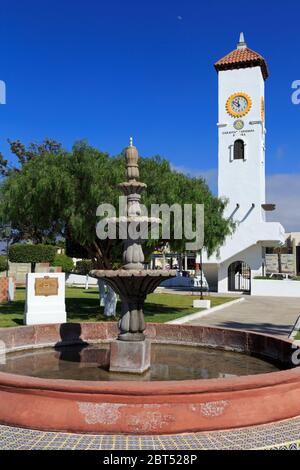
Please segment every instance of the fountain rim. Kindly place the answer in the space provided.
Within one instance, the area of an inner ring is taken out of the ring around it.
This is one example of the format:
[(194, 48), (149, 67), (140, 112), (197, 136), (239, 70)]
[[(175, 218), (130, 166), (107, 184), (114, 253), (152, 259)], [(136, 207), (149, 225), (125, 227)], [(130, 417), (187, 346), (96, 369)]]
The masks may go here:
[[(145, 382), (131, 381), (113, 381), (93, 382), (56, 379), (45, 379), (0, 372), (0, 402), (7, 405), (0, 407), (0, 423), (25, 428), (64, 432), (114, 434), (169, 434), (191, 432), (212, 431), (251, 426), (289, 419), (300, 415), (300, 366), (294, 369), (240, 377), (198, 380)], [(284, 338), (241, 330), (186, 325), (148, 324), (146, 334), (154, 342), (173, 344), (211, 346), (220, 349), (248, 353), (261, 351), (260, 357), (278, 359), (288, 367), (291, 360), (292, 342)], [(53, 324), (0, 329), (0, 339), (6, 340), (8, 352), (53, 346), (61, 341), (65, 344), (78, 344), (81, 340), (89, 343), (113, 341), (117, 331), (117, 325), (111, 322), (93, 323)], [(67, 325), (71, 328), (65, 337), (61, 336), (62, 325), (68, 330)], [(81, 328), (81, 335), (76, 337), (79, 324)]]
[[(131, 395), (150, 396), (154, 395), (162, 397), (171, 394), (176, 396), (190, 394), (215, 393), (244, 390), (248, 388), (255, 389), (297, 383), (300, 379), (300, 366), (293, 368), (267, 373), (236, 377), (211, 379), (201, 379), (173, 381), (152, 381), (154, 382), (129, 380), (119, 381), (89, 381), (62, 379), (48, 379), (4, 372), (0, 372), (0, 387), (6, 386), (14, 388), (20, 387), (24, 389), (51, 392), (92, 393), (111, 394), (117, 396)], [(240, 333), (248, 335), (277, 341), (292, 346), (293, 341), (282, 337), (246, 330), (217, 327), (193, 326), (188, 325), (192, 328), (197, 328), (222, 331), (228, 333)], [(234, 352), (238, 354), (248, 354), (238, 350), (224, 348), (220, 345), (192, 344), (185, 341), (178, 341), (154, 340), (153, 344), (172, 344), (190, 346), (210, 347), (215, 349)], [(57, 342), (42, 344), (29, 344), (24, 347), (16, 347), (8, 350), (8, 354), (33, 349), (44, 349), (54, 347)], [(101, 322), (81, 322), (80, 325), (93, 325)], [(16, 330), (23, 330), (32, 326), (12, 327)], [(101, 341), (107, 344), (114, 338), (105, 338)], [(87, 340), (89, 344), (99, 344), (99, 341)], [(162, 324), (153, 323), (149, 326), (158, 327)], [(184, 327), (181, 325), (168, 325), (163, 326), (174, 327)], [(267, 357), (261, 355), (262, 360), (268, 361)], [(8, 328), (0, 328), (0, 335), (1, 340), (1, 332)], [(35, 327), (50, 327), (46, 324)], [(104, 322), (107, 325), (115, 322)], [(80, 344), (75, 342), (71, 345)]]

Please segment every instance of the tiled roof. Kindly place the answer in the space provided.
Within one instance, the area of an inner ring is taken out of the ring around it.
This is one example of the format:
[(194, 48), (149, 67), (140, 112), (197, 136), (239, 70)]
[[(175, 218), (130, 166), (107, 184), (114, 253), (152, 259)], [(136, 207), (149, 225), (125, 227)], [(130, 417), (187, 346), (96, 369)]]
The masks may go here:
[(239, 48), (233, 51), (214, 64), (217, 71), (223, 70), (227, 70), (239, 68), (244, 68), (256, 66), (260, 66), (262, 71), (263, 76), (265, 80), (269, 77), (269, 73), (267, 64), (265, 60), (261, 55), (246, 47), (244, 48)]

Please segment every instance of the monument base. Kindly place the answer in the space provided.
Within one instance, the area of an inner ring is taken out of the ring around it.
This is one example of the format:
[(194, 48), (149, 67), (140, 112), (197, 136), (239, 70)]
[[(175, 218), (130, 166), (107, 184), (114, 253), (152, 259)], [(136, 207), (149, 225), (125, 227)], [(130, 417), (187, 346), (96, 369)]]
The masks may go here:
[(67, 319), (65, 301), (65, 273), (28, 273), (26, 277), (26, 299), (24, 321), (26, 325), (50, 324), (57, 323), (66, 323)]
[(151, 358), (151, 342), (147, 338), (146, 340), (137, 342), (138, 341), (124, 341), (116, 340), (111, 342), (110, 349), (110, 372), (122, 372), (127, 373), (142, 374), (150, 368)]

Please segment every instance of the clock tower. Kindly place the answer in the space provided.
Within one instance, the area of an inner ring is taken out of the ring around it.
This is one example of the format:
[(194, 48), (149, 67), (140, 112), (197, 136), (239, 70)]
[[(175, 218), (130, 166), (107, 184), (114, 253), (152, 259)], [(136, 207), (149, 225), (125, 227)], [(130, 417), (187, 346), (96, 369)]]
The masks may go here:
[(240, 224), (251, 224), (265, 221), (265, 118), (264, 114), (265, 82), (268, 77), (268, 70), (266, 62), (262, 56), (247, 47), (242, 32), (236, 49), (217, 62), (215, 66), (218, 73), (219, 91), (218, 140), (219, 144), (218, 159), (218, 179), (219, 197), (226, 197), (229, 201), (225, 216), (230, 217)]
[(266, 221), (266, 211), (275, 209), (275, 204), (266, 204), (265, 196), (265, 138), (266, 134), (264, 105), (265, 101), (265, 83), (268, 77), (268, 69), (265, 59), (247, 46), (242, 32), (236, 49), (214, 64), (218, 74), (219, 89), (218, 102), (219, 106), (218, 119), (218, 195), (229, 200), (224, 216), (235, 222), (235, 230), (228, 236), (218, 252), (209, 257), (204, 253), (202, 267), (211, 290), (215, 288), (220, 292), (237, 291), (251, 294), (252, 278), (264, 273), (264, 256), (266, 248), (280, 246), (285, 240), (285, 232), (280, 223)]

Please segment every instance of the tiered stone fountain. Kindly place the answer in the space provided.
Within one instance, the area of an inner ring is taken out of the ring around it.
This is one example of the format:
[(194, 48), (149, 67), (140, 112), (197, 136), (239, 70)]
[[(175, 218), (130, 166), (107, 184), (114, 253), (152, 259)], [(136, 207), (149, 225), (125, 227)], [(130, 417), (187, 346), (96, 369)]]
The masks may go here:
[[(149, 369), (151, 352), (150, 341), (146, 339), (144, 334), (145, 326), (143, 309), (145, 300), (148, 294), (154, 291), (157, 286), (165, 279), (176, 276), (176, 271), (157, 270), (144, 270), (144, 256), (142, 248), (144, 230), (150, 225), (152, 226), (160, 223), (160, 219), (150, 218), (142, 216), (140, 202), (142, 192), (146, 189), (147, 185), (139, 181), (138, 151), (130, 138), (130, 144), (125, 151), (127, 181), (120, 184), (119, 187), (127, 198), (127, 216), (116, 219), (109, 219), (107, 223), (117, 224), (119, 229), (126, 230), (126, 235), (124, 243), (123, 260), (124, 264), (121, 270), (95, 270), (90, 273), (91, 276), (105, 281), (120, 297), (122, 304), (122, 315), (119, 325), (119, 334), (117, 339), (111, 343), (110, 366), (110, 371), (133, 373), (142, 373)], [(138, 238), (132, 236), (132, 232), (140, 234)], [(130, 225), (132, 230), (128, 229)]]

